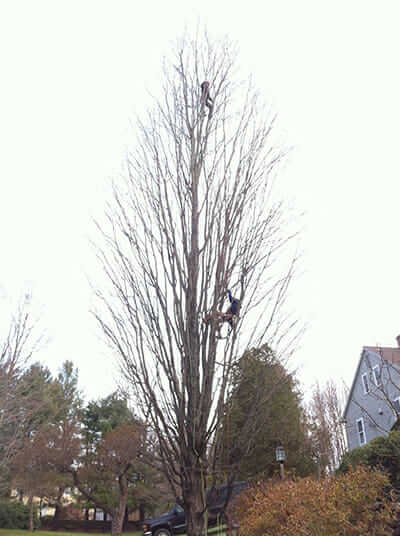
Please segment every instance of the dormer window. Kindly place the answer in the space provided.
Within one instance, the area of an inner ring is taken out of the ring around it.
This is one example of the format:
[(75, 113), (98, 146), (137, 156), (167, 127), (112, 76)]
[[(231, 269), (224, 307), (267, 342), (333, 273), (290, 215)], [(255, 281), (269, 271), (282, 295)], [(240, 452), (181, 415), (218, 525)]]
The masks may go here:
[(364, 394), (368, 394), (370, 391), (369, 383), (368, 379), (368, 375), (369, 374), (365, 373), (361, 375), (362, 381), (363, 386)]
[(373, 376), (375, 385), (379, 387), (381, 384), (381, 374), (380, 367), (379, 365), (375, 365), (372, 369), (373, 373)]

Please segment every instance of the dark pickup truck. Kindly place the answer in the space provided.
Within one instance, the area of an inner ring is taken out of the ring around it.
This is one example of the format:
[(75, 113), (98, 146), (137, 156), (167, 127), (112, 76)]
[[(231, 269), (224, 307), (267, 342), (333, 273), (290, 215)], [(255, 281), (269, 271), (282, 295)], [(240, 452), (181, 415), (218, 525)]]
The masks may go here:
[[(172, 536), (176, 534), (186, 533), (186, 518), (184, 509), (176, 503), (173, 508), (169, 511), (156, 518), (145, 520), (143, 526), (143, 530), (144, 536)], [(216, 524), (218, 517), (222, 515), (227, 505), (228, 490), (228, 486), (224, 485), (207, 491), (206, 493), (208, 506), (209, 520), (209, 525)], [(248, 482), (234, 482), (231, 487), (231, 492), (230, 499), (236, 496), (242, 491), (248, 487)]]

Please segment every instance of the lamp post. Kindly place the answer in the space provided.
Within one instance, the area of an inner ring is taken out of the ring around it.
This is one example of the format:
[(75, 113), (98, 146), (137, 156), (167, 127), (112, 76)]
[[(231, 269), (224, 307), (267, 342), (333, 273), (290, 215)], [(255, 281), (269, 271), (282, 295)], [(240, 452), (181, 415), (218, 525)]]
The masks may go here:
[(280, 466), (280, 475), (282, 481), (284, 478), (284, 462), (286, 458), (286, 454), (284, 448), (280, 442), (278, 442), (278, 446), (276, 448), (276, 460), (279, 462)]

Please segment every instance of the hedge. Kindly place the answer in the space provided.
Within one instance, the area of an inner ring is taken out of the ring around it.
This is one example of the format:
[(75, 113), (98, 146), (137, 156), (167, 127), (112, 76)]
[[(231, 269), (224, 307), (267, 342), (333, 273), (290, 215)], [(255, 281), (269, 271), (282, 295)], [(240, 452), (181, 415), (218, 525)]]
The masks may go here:
[[(19, 502), (0, 502), (0, 528), (19, 529), (29, 529), (29, 506)], [(34, 506), (34, 524), (35, 528), (38, 528), (40, 524), (37, 513), (37, 508)]]

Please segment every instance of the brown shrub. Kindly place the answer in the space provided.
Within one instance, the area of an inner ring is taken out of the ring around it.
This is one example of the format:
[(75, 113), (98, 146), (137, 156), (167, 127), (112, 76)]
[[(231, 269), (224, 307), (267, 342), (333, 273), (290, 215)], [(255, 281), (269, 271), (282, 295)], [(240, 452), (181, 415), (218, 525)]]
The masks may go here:
[(276, 483), (264, 483), (252, 488), (238, 497), (233, 506), (233, 516), (240, 522), (240, 536), (366, 536), (391, 536), (393, 532), (393, 522), (395, 518), (394, 504), (388, 492), (389, 481), (386, 475), (362, 466), (342, 476), (317, 481), (310, 478)]

